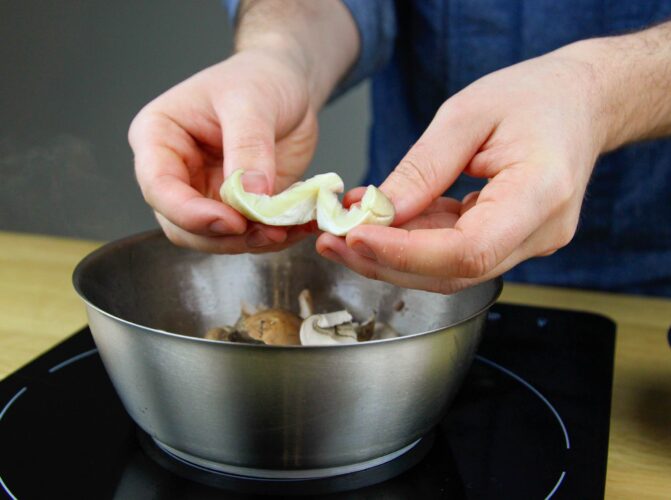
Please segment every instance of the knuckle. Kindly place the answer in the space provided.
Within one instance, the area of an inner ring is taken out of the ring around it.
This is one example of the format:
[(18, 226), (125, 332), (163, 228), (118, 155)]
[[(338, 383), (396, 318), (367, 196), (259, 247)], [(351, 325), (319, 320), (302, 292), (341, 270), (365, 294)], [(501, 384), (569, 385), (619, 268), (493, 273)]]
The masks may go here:
[(564, 226), (560, 231), (558, 237), (558, 243), (559, 245), (557, 249), (561, 248), (568, 245), (573, 239), (575, 235), (576, 231), (576, 227), (572, 225), (568, 226)]
[(392, 268), (401, 271), (406, 272), (410, 271), (410, 260), (408, 254), (409, 243), (410, 235), (409, 231), (406, 231), (400, 240), (391, 251), (391, 256), (390, 253), (390, 249), (386, 247), (382, 249), (381, 254), (382, 258), (388, 261)]
[(134, 148), (147, 126), (152, 120), (152, 114), (149, 107), (151, 103), (142, 108), (135, 116), (130, 123), (127, 134), (127, 138), (130, 145)]
[(577, 217), (571, 217), (571, 219), (565, 223), (561, 225), (556, 235), (556, 245), (551, 249), (557, 250), (569, 244), (573, 239), (577, 231), (577, 226), (578, 222)]
[(445, 295), (450, 295), (455, 293), (465, 288), (466, 284), (464, 280), (452, 278), (439, 278), (432, 290), (429, 290)]
[(409, 183), (415, 186), (423, 192), (434, 193), (439, 186), (437, 172), (430, 155), (424, 153), (419, 151), (420, 147), (416, 144), (413, 148), (399, 164), (394, 171), (394, 175), (396, 175), (401, 183)]
[(497, 262), (496, 253), (492, 246), (483, 242), (475, 242), (470, 245), (465, 246), (460, 262), (459, 271), (460, 276), (468, 278), (477, 278), (486, 274), (494, 268)]
[(454, 123), (462, 123), (465, 118), (473, 108), (472, 103), (469, 103), (465, 96), (462, 94), (456, 94), (442, 104), (435, 115), (443, 122)]
[(162, 228), (164, 233), (170, 242), (179, 247), (184, 248), (189, 248), (186, 240), (183, 236), (180, 231), (176, 230), (168, 224), (161, 223), (160, 224)]
[(237, 152), (254, 153), (269, 153), (272, 149), (272, 144), (268, 141), (261, 137), (255, 136), (243, 136), (237, 140), (231, 145), (230, 149)]
[(372, 280), (381, 281), (382, 279), (380, 274), (376, 265), (366, 265), (357, 270), (357, 271), (365, 277)]
[(569, 174), (564, 174), (559, 176), (551, 186), (551, 191), (559, 207), (564, 207), (569, 204), (575, 199), (577, 188), (574, 180)]

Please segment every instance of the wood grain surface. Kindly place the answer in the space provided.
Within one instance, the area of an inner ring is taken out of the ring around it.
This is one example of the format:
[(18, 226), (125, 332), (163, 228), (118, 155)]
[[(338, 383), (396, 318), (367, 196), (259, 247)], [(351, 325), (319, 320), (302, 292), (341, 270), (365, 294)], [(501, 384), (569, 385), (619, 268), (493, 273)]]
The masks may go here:
[[(512, 303), (572, 309), (601, 313), (613, 319), (618, 328), (606, 492), (606, 498), (619, 499), (671, 498), (671, 349), (667, 342), (667, 332), (671, 326), (671, 300), (638, 297), (554, 288), (506, 284), (501, 300)], [(0, 380), (86, 324), (84, 307), (71, 286), (71, 274), (78, 261), (101, 243), (95, 242), (4, 232), (0, 232)]]

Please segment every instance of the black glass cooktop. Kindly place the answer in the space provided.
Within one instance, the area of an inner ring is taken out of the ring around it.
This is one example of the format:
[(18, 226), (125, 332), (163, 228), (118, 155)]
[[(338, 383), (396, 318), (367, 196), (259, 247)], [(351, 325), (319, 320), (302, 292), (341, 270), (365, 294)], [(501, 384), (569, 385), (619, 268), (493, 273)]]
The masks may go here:
[[(615, 328), (607, 318), (583, 313), (498, 304), (490, 312), (483, 342), (462, 388), (446, 417), (436, 429), (430, 451), (418, 464), (393, 479), (360, 489), (318, 497), (338, 499), (547, 498), (603, 498), (606, 470)], [(222, 498), (243, 500), (251, 495), (206, 486), (164, 469), (140, 445), (141, 436), (121, 405), (102, 366), (88, 329), (84, 329), (0, 383), (0, 497), (27, 499), (55, 498), (174, 499)]]

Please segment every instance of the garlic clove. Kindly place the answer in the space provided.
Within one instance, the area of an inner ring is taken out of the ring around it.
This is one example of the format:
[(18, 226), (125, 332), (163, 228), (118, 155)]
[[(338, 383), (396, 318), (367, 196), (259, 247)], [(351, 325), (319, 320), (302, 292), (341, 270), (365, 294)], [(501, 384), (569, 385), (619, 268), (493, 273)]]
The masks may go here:
[(356, 226), (363, 224), (371, 224), (388, 226), (394, 221), (395, 211), (392, 202), (378, 189), (370, 184), (362, 198), (360, 206), (353, 206), (348, 210), (342, 207), (336, 193), (320, 189), (317, 200), (317, 218), (319, 229), (338, 236), (343, 236)]

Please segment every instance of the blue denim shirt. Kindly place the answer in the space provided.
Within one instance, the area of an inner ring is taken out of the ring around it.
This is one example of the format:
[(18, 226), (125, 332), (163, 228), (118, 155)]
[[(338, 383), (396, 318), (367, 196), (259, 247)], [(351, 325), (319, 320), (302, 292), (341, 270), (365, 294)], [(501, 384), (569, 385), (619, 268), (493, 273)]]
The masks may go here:
[[(635, 30), (671, 18), (671, 0), (574, 0), (570, 3), (551, 0), (343, 0), (357, 24), (362, 42), (359, 58), (336, 92), (340, 93), (364, 79), (372, 77), (372, 125), (370, 133), (370, 163), (365, 182), (379, 185), (425, 129), (442, 102), (475, 80), (493, 71), (548, 52), (577, 40)], [(599, 158), (588, 188), (577, 233), (572, 243), (551, 256), (528, 260), (507, 273), (507, 280), (635, 293), (671, 296), (671, 140), (657, 140), (626, 147)], [(469, 192), (481, 188), (481, 181), (462, 176), (447, 193), (459, 199)], [(228, 1), (230, 12), (235, 12), (237, 1)]]

